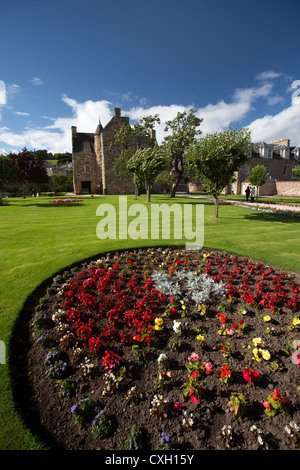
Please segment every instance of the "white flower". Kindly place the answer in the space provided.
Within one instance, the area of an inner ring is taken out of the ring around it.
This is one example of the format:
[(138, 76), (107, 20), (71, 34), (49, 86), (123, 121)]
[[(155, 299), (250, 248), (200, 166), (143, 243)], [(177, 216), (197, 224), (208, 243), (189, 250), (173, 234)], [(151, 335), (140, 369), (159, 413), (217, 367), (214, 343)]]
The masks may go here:
[(167, 357), (163, 352), (158, 358), (158, 362), (157, 360), (158, 363), (165, 361), (166, 361)]
[(173, 323), (173, 329), (175, 333), (180, 333), (181, 331), (181, 322), (179, 321), (174, 320)]

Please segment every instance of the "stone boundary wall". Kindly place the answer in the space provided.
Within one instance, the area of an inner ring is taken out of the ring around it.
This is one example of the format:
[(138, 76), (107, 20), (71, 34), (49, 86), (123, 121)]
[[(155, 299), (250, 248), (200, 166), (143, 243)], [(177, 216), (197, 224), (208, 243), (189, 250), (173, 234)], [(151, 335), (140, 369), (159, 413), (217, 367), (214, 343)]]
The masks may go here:
[[(259, 196), (272, 196), (276, 195), (281, 196), (300, 196), (300, 181), (271, 181), (267, 182), (259, 188)], [(202, 192), (204, 188), (202, 187), (201, 183), (194, 183), (191, 182), (188, 184), (189, 192)], [(244, 190), (248, 185), (249, 183), (245, 184), (242, 184), (241, 192), (244, 194)], [(234, 194), (238, 194), (235, 191)], [(224, 195), (225, 191), (222, 192)]]
[(276, 184), (277, 195), (284, 196), (300, 196), (300, 181), (288, 181), (290, 182), (282, 181), (277, 181)]

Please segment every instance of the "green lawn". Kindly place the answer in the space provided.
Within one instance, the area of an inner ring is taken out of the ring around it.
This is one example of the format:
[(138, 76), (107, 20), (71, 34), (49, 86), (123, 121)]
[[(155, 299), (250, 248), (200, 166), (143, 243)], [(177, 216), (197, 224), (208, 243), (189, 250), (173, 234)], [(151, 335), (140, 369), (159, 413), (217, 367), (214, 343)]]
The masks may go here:
[[(99, 240), (96, 235), (96, 226), (100, 219), (96, 215), (96, 209), (100, 203), (118, 204), (118, 196), (85, 197), (82, 203), (63, 206), (51, 204), (51, 199), (46, 197), (34, 198), (29, 197), (24, 200), (20, 198), (11, 199), (8, 206), (0, 207), (1, 218), (0, 229), (0, 267), (1, 271), (0, 284), (0, 340), (4, 341), (9, 355), (9, 343), (14, 323), (26, 299), (43, 280), (53, 277), (55, 273), (67, 266), (98, 254), (116, 249), (123, 249), (162, 244), (159, 240), (116, 240)], [(249, 209), (220, 204), (219, 219), (213, 218), (213, 202), (206, 200), (193, 200), (181, 197), (173, 199), (160, 195), (152, 195), (152, 204), (159, 203), (204, 204), (205, 223), (204, 230), (204, 246), (209, 248), (222, 250), (256, 259), (290, 270), (300, 272), (299, 229), (300, 218), (289, 217), (254, 211)], [(8, 363), (0, 366), (0, 423), (0, 450), (34, 449), (43, 448), (42, 444), (28, 431), (15, 409), (12, 394), (11, 381)], [(146, 203), (146, 197), (141, 195), (136, 202), (133, 197), (128, 195), (128, 204), (143, 203), (149, 210), (150, 204)], [(170, 243), (165, 239), (163, 245)], [(171, 243), (175, 244), (172, 236)]]

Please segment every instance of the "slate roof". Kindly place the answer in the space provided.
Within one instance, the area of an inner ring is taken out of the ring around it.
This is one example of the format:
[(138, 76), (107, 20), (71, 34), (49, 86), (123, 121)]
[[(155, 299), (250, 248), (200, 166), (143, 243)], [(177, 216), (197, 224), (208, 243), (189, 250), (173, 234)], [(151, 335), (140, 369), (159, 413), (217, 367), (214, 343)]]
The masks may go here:
[(73, 139), (73, 152), (76, 153), (83, 152), (84, 148), (84, 144), (85, 142), (89, 142), (91, 146), (91, 151), (94, 151), (94, 133), (77, 133), (77, 134)]

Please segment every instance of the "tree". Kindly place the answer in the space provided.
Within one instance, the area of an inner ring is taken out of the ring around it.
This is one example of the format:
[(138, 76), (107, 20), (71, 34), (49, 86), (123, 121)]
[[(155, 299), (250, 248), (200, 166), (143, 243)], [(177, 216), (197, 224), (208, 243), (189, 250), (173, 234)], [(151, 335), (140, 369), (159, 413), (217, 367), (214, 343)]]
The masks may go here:
[[(156, 123), (160, 123), (160, 119), (158, 115), (143, 117), (138, 124), (136, 122), (132, 128), (129, 124), (124, 124), (114, 137), (114, 141), (110, 145), (110, 149), (118, 145), (121, 146), (121, 151), (118, 157), (113, 164), (113, 169), (118, 172), (121, 179), (128, 179), (129, 173), (127, 165), (130, 159), (134, 154), (137, 149), (144, 148), (153, 148), (156, 144), (156, 140), (153, 136), (152, 132)], [(135, 190), (135, 198), (137, 198), (138, 188), (138, 182), (135, 176), (134, 180)]]
[(53, 174), (52, 178), (55, 192), (65, 192), (70, 190), (71, 192), (72, 188), (73, 177), (73, 173), (71, 170), (68, 175), (62, 173), (60, 174)]
[(3, 205), (3, 195), (8, 183), (13, 179), (16, 174), (17, 170), (17, 168), (13, 166), (12, 161), (10, 157), (6, 155), (0, 155), (0, 205)]
[(175, 178), (171, 187), (170, 196), (174, 197), (181, 178), (183, 176), (185, 167), (185, 155), (190, 146), (196, 143), (196, 136), (201, 134), (201, 132), (198, 128), (203, 120), (195, 116), (196, 109), (191, 109), (189, 113), (185, 112), (176, 114), (178, 115), (172, 120), (166, 122), (165, 132), (172, 131), (169, 135), (164, 138), (163, 145), (164, 151), (169, 162), (171, 170)]
[(218, 207), (219, 197), (223, 189), (231, 183), (234, 177), (234, 173), (249, 159), (251, 139), (251, 134), (247, 129), (235, 130), (230, 128), (224, 132), (209, 134), (204, 137), (191, 148), (188, 157), (188, 165), (189, 171), (193, 173), (195, 178), (199, 180), (205, 188), (214, 198), (215, 206), (214, 217), (218, 217)]
[(294, 169), (293, 167), (292, 174), (293, 172), (293, 176), (296, 180), (300, 180), (300, 165), (297, 165)]
[(143, 148), (137, 149), (133, 156), (129, 160), (127, 166), (127, 170), (134, 175), (134, 179), (137, 185), (141, 185), (145, 188), (147, 196), (147, 202), (150, 202), (150, 195), (152, 186), (156, 178), (163, 169), (165, 168), (166, 162), (160, 148), (157, 146), (149, 149)]
[(35, 158), (33, 153), (24, 148), (22, 151), (17, 154), (11, 154), (9, 155), (12, 161), (13, 166), (17, 168), (17, 171), (15, 179), (23, 184), (23, 196), (25, 199), (25, 192), (27, 184), (32, 183), (39, 183), (47, 181), (47, 173), (45, 163), (42, 159)]
[(251, 184), (256, 186), (257, 189), (256, 194), (257, 199), (258, 197), (258, 188), (263, 185), (266, 181), (268, 174), (263, 165), (256, 165), (251, 171), (248, 177), (249, 180)]

